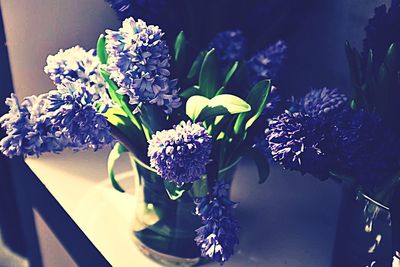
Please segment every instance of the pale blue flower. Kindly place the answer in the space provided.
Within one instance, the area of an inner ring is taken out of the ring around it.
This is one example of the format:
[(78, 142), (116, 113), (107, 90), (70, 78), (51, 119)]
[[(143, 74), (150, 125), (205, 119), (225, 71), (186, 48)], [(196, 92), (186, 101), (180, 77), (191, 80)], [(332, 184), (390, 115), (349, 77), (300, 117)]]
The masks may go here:
[(0, 142), (0, 149), (2, 153), (10, 158), (21, 155), (25, 156), (34, 155), (38, 156), (46, 152), (51, 152), (56, 153), (60, 152), (68, 145), (68, 141), (58, 133), (57, 127), (53, 124), (48, 116), (47, 109), (48, 102), (46, 93), (38, 96), (32, 96), (25, 98), (20, 104), (16, 95), (12, 94), (10, 98), (7, 98), (6, 103), (10, 108), (9, 112), (0, 118), (1, 127), (6, 130), (6, 136)]
[(227, 64), (243, 59), (246, 53), (246, 39), (242, 31), (238, 30), (230, 30), (224, 31), (219, 33), (213, 38), (209, 44), (209, 49), (214, 48), (218, 57), (220, 61)]
[(150, 158), (150, 164), (163, 179), (175, 182), (178, 184), (193, 182), (201, 178), (206, 172), (206, 164), (210, 161), (211, 145), (211, 137), (200, 123), (182, 122), (172, 129), (156, 132), (149, 141), (148, 155)]
[(148, 25), (142, 20), (135, 21), (132, 17), (123, 21), (122, 27), (117, 31), (106, 30), (106, 48), (108, 55), (107, 69), (110, 73), (110, 78), (116, 82), (119, 88), (117, 93), (128, 96), (130, 104), (135, 105), (142, 102), (145, 103), (155, 104), (162, 107), (166, 113), (171, 113), (173, 109), (178, 107), (182, 104), (178, 95), (177, 81), (169, 79), (170, 55), (165, 41), (161, 40), (163, 34), (161, 30), (158, 26)]
[(227, 183), (219, 181), (213, 188), (209, 195), (195, 200), (196, 208), (196, 215), (200, 216), (204, 225), (196, 230), (196, 244), (200, 247), (202, 256), (205, 257), (210, 258), (222, 264), (228, 260), (234, 253), (234, 247), (239, 243), (238, 234), (238, 224), (234, 216), (234, 210), (237, 206), (237, 203), (233, 202), (229, 199), (229, 193), (230, 185)]
[(281, 66), (284, 59), (287, 47), (284, 41), (279, 41), (274, 44), (261, 51), (257, 52), (248, 62), (249, 73), (251, 82), (254, 84), (264, 79), (271, 79), (275, 78)]
[(49, 104), (48, 109), (52, 123), (59, 128), (58, 133), (64, 136), (68, 139), (72, 148), (76, 150), (81, 150), (89, 148), (96, 150), (110, 144), (113, 140), (110, 132), (110, 128), (105, 117), (97, 112), (96, 107), (95, 89), (79, 82), (69, 82), (57, 86), (57, 90), (50, 91), (48, 96)]

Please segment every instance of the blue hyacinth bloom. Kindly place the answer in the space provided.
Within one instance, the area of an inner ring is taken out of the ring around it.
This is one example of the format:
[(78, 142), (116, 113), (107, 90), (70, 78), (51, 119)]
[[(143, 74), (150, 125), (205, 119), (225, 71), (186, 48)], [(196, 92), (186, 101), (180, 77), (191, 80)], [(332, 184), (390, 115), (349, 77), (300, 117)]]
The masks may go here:
[(319, 178), (324, 179), (329, 177), (330, 165), (332, 162), (325, 150), (326, 142), (326, 135), (327, 127), (324, 120), (312, 117), (306, 114), (296, 112), (294, 113), (287, 111), (280, 115), (269, 120), (268, 127), (265, 131), (265, 137), (269, 152), (274, 160), (281, 164), (286, 169), (299, 171), (304, 174), (309, 173)]
[(158, 26), (148, 25), (142, 20), (135, 21), (132, 17), (123, 21), (122, 27), (117, 31), (106, 30), (106, 48), (108, 55), (107, 69), (110, 73), (110, 78), (116, 82), (119, 88), (117, 93), (129, 96), (129, 104), (136, 105), (142, 102), (145, 103), (155, 104), (162, 107), (166, 113), (171, 113), (173, 109), (178, 107), (182, 104), (178, 95), (177, 80), (169, 80), (169, 62), (170, 58), (168, 46), (166, 45), (165, 41), (161, 40), (163, 34), (161, 30)]
[(69, 146), (75, 150), (83, 150), (89, 148), (96, 150), (101, 148), (111, 143), (113, 139), (110, 132), (110, 128), (105, 117), (97, 112), (96, 107), (96, 98), (95, 89), (79, 82), (71, 82), (62, 84), (57, 86), (57, 90), (50, 91), (48, 96), (49, 104), (47, 109), (51, 118), (51, 122), (59, 128), (58, 133), (64, 136), (69, 140)]
[(243, 59), (246, 53), (246, 39), (242, 31), (238, 30), (227, 30), (229, 31), (224, 31), (217, 34), (211, 41), (208, 46), (209, 50), (210, 49), (214, 48), (217, 56), (222, 63), (228, 64)]
[(250, 81), (254, 84), (262, 80), (267, 79), (272, 79), (276, 77), (279, 70), (282, 64), (287, 47), (284, 41), (279, 41), (274, 44), (261, 51), (257, 52), (248, 62), (249, 73), (250, 77)]
[(354, 178), (358, 183), (369, 186), (377, 185), (394, 175), (400, 167), (400, 160), (398, 154), (400, 147), (400, 143), (394, 133), (386, 126), (378, 115), (360, 110), (358, 111), (348, 110), (343, 112), (331, 115), (331, 119), (332, 123), (329, 132), (329, 153), (333, 154), (337, 160), (335, 168), (340, 173), (345, 173), (349, 176)]
[(148, 155), (150, 158), (150, 164), (164, 180), (172, 181), (178, 184), (193, 182), (201, 178), (206, 172), (206, 164), (210, 161), (211, 145), (211, 137), (206, 130), (201, 124), (182, 121), (180, 124), (176, 125), (173, 129), (160, 131), (156, 132), (149, 141)]
[(297, 105), (299, 111), (303, 112), (311, 116), (317, 116), (330, 113), (331, 111), (340, 112), (339, 109), (343, 109), (349, 107), (345, 104), (348, 104), (346, 95), (340, 93), (338, 89), (330, 89), (326, 87), (319, 89), (314, 89), (307, 93), (304, 98), (301, 99)]
[(223, 182), (217, 182), (217, 183), (212, 190), (207, 196), (195, 200), (196, 208), (196, 215), (200, 216), (202, 221), (203, 226), (197, 229), (195, 238), (196, 244), (200, 247), (202, 256), (212, 259), (222, 264), (228, 260), (234, 253), (234, 247), (239, 243), (238, 234), (238, 224), (234, 216), (234, 210), (237, 206), (237, 203), (233, 202), (229, 199), (229, 193), (230, 185)]
[(47, 56), (47, 64), (44, 69), (45, 72), (53, 81), (57, 85), (67, 82), (71, 82), (78, 81), (95, 89), (97, 94), (107, 100), (108, 96), (106, 92), (106, 88), (105, 83), (99, 71), (100, 63), (94, 49), (87, 51), (80, 46), (76, 46), (65, 50), (60, 50), (57, 54)]
[(34, 155), (39, 156), (43, 153), (48, 152), (59, 153), (69, 144), (67, 140), (58, 134), (56, 126), (54, 126), (48, 116), (47, 109), (48, 102), (47, 98), (47, 94), (27, 97), (20, 103), (16, 95), (12, 94), (10, 98), (7, 98), (6, 103), (11, 110), (0, 118), (0, 125), (6, 131), (6, 135), (0, 142), (0, 151), (6, 156), (11, 158), (15, 156), (29, 156)]

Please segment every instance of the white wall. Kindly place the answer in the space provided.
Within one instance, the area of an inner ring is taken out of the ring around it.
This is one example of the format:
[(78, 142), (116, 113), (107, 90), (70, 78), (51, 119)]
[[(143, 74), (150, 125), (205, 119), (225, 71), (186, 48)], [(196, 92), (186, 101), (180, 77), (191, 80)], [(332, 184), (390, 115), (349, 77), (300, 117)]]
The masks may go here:
[(86, 49), (95, 48), (96, 42), (99, 35), (107, 28), (117, 28), (119, 23), (114, 15), (113, 10), (102, 0), (0, 0), (4, 23), (13, 80), (14, 88), (18, 96), (23, 97), (29, 95), (42, 93), (47, 91), (53, 87), (52, 82), (43, 71), (46, 61), (47, 55), (57, 53), (60, 48), (64, 49), (79, 44)]

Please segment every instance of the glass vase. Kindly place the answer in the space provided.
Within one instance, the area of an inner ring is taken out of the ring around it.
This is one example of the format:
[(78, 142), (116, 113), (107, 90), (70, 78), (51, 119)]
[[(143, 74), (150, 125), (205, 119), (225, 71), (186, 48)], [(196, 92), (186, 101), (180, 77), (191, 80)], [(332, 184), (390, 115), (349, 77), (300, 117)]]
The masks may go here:
[[(143, 254), (164, 266), (188, 266), (199, 265), (204, 262), (200, 256), (200, 250), (194, 240), (196, 234), (195, 230), (201, 226), (201, 221), (199, 217), (194, 214), (195, 210), (194, 198), (196, 197), (196, 193), (193, 188), (183, 194), (180, 198), (173, 200), (170, 198), (164, 186), (164, 180), (158, 175), (148, 166), (138, 161), (131, 155), (131, 162), (135, 172), (134, 195), (135, 201), (133, 222), (132, 225), (132, 234), (134, 242)], [(234, 164), (228, 168), (220, 171), (219, 178), (223, 178), (227, 181), (231, 181), (236, 164)]]
[(400, 227), (399, 212), (400, 203), (398, 197), (394, 197), (391, 206), (385, 206), (370, 197), (356, 192), (349, 188), (345, 188), (343, 194), (339, 215), (334, 249), (332, 267), (378, 267), (382, 266), (386, 267), (393, 266), (400, 267), (393, 262), (397, 261), (395, 252), (400, 250), (399, 242), (400, 238), (398, 231)]

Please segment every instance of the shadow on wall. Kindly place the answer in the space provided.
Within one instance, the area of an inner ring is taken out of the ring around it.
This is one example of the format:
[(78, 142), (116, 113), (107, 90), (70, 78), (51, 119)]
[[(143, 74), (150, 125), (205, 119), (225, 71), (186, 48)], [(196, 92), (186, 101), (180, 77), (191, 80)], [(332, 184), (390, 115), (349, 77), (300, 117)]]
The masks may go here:
[[(0, 153), (0, 266), (28, 266), (27, 260), (17, 255), (12, 251), (16, 251), (18, 254), (25, 255), (26, 251), (18, 208), (10, 167), (10, 161)], [(1, 88), (0, 93), (0, 116), (8, 111), (8, 107), (4, 103), (6, 98), (12, 91), (12, 84), (5, 38), (2, 18), (0, 15), (0, 69), (2, 70), (0, 73)], [(3, 129), (0, 133), (0, 140), (5, 136)], [(22, 166), (23, 162), (22, 160), (18, 162)]]

